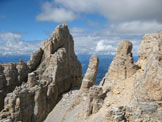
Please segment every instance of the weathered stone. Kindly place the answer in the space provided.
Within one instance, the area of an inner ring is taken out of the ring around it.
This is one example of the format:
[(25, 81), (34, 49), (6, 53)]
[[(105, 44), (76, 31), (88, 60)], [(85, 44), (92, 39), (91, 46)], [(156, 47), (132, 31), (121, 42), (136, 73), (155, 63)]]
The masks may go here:
[[(64, 101), (61, 101), (56, 108), (59, 110), (60, 105), (63, 105), (63, 109), (60, 113), (54, 109), (52, 115), (58, 119), (53, 120), (59, 120), (65, 122), (72, 122), (76, 121), (81, 122), (129, 122), (161, 122), (162, 120), (162, 75), (161, 77), (162, 71), (162, 30), (161, 32), (154, 34), (145, 35), (144, 39), (141, 43), (139, 55), (139, 59), (137, 63), (134, 63), (131, 50), (132, 50), (132, 43), (126, 40), (122, 41), (117, 50), (116, 56), (110, 66), (108, 72), (103, 79), (99, 86), (89, 85), (89, 82), (84, 82), (84, 78), (83, 80), (84, 86), (89, 89), (84, 92), (79, 92), (83, 90), (82, 89), (78, 92), (81, 94), (75, 96), (71, 103), (71, 107), (67, 107), (64, 105)], [(45, 122), (49, 122), (53, 119), (48, 118)]]
[[(74, 51), (74, 42), (69, 32), (67, 25), (61, 25), (56, 28), (51, 38), (44, 42), (39, 50), (32, 54), (30, 61), (28, 63), (29, 68), (32, 73), (28, 74), (28, 82), (20, 86), (15, 88), (13, 92), (7, 95), (5, 99), (5, 103), (4, 110), (0, 114), (3, 115), (7, 113), (12, 113), (12, 115), (8, 115), (4, 120), (8, 118), (13, 122), (21, 121), (24, 122), (42, 122), (46, 117), (50, 111), (51, 111), (58, 101), (59, 96), (63, 93), (69, 90), (76, 88), (80, 88), (82, 76), (82, 71), (80, 62), (78, 61)], [(17, 65), (18, 70), (18, 74), (21, 74), (21, 67)], [(22, 63), (24, 62), (19, 62)]]
[(96, 76), (98, 68), (99, 60), (97, 56), (92, 56), (89, 63), (88, 68), (82, 81), (81, 89), (79, 90), (83, 91), (87, 91), (91, 86), (95, 85), (96, 80)]
[(131, 42), (127, 40), (123, 40), (120, 44), (117, 50), (117, 51), (116, 55), (111, 64), (108, 71), (105, 76), (103, 81), (99, 84), (102, 85), (103, 85), (103, 89), (107, 89), (111, 88), (113, 84), (119, 80), (119, 81), (124, 80), (130, 77), (134, 74), (136, 73), (136, 72), (139, 68), (139, 67), (135, 65), (133, 59), (132, 54), (131, 50), (132, 52), (132, 44)]
[(129, 56), (127, 55), (132, 56), (132, 43), (131, 42), (127, 40), (123, 40), (118, 47), (116, 54), (118, 57), (118, 55), (123, 56)]
[(138, 97), (138, 98), (147, 100), (160, 101), (162, 100), (162, 75), (161, 77), (162, 69), (162, 61), (161, 63), (162, 57), (162, 38), (160, 37), (160, 33), (155, 33), (157, 34), (147, 34), (144, 39), (141, 43), (139, 55), (140, 55), (138, 63), (141, 65), (143, 72), (144, 73), (138, 76), (137, 77), (137, 81), (136, 94)]
[(2, 90), (5, 86), (5, 82), (6, 84), (5, 80), (5, 76), (3, 74), (1, 75), (0, 76), (0, 90)]
[(11, 88), (14, 84), (16, 86), (18, 83), (18, 77), (15, 76), (18, 76), (18, 72), (16, 68), (16, 64), (10, 63), (7, 64), (3, 64), (4, 70), (3, 71), (5, 75), (7, 83), (6, 84), (7, 86), (11, 86)]
[(40, 63), (42, 58), (43, 52), (41, 48), (38, 49), (38, 50), (33, 53), (32, 54), (28, 63), (27, 63), (30, 70), (31, 71), (37, 70), (36, 69)]
[[(100, 86), (94, 86), (98, 63), (98, 57), (92, 57), (83, 81), (81, 89), (77, 91), (77, 95), (71, 91), (66, 94), (62, 95), (65, 92), (72, 89), (80, 86), (81, 80), (81, 67), (74, 52), (73, 44), (73, 40), (68, 30), (67, 25), (62, 25), (57, 27), (52, 37), (42, 44), (41, 48), (43, 52), (40, 63), (34, 70), (35, 75), (29, 74), (28, 83), (25, 83), (18, 87), (11, 93), (9, 93), (5, 99), (5, 104), (4, 108), (0, 114), (0, 121), (10, 121), (15, 122), (19, 121), (28, 122), (39, 122), (43, 121), (56, 104), (62, 94), (61, 100), (54, 109), (53, 119), (47, 118), (47, 122), (55, 121), (70, 122), (118, 122), (122, 121), (139, 122), (162, 122), (162, 76), (161, 78), (162, 70), (162, 30), (158, 33), (154, 34), (145, 35), (144, 39), (141, 43), (139, 55), (139, 59), (137, 65), (134, 62), (132, 56), (132, 43), (126, 40), (122, 41), (117, 50), (116, 56), (111, 64), (108, 72), (105, 76)], [(3, 72), (8, 68), (0, 66), (0, 80), (6, 77)], [(6, 86), (9, 79), (4, 79), (7, 81), (0, 82), (2, 91), (0, 89), (0, 96)], [(16, 66), (6, 66), (14, 71)], [(86, 92), (82, 92), (84, 88), (86, 88)], [(8, 75), (11, 74), (6, 71)], [(18, 68), (15, 69), (19, 72)], [(27, 84), (30, 82), (31, 80), (31, 84)], [(33, 82), (37, 80), (37, 83)]]
[(26, 75), (30, 72), (28, 67), (26, 63), (24, 62), (22, 61), (24, 60), (20, 60), (20, 62), (16, 64), (16, 68), (18, 73), (18, 81), (20, 85), (22, 82), (27, 82), (28, 75)]
[(27, 81), (27, 77), (29, 72), (29, 68), (28, 68), (27, 64), (22, 61), (21, 61), (17, 63), (11, 63), (1, 64), (0, 67), (0, 89), (1, 91), (0, 100), (1, 98), (0, 103), (0, 111), (3, 107), (4, 103), (4, 99), (7, 93), (12, 92), (16, 86), (22, 85), (21, 84), (22, 82), (26, 82)]
[(36, 83), (36, 77), (34, 72), (30, 73), (28, 75), (28, 81), (29, 87), (34, 87)]

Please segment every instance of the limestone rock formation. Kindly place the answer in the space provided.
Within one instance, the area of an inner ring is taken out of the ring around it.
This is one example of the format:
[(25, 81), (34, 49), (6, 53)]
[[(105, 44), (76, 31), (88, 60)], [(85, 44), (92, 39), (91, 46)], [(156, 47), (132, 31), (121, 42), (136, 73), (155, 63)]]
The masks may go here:
[[(79, 88), (81, 84), (82, 76), (82, 71), (80, 62), (78, 61), (74, 51), (74, 42), (72, 37), (69, 32), (67, 25), (61, 25), (56, 28), (51, 38), (46, 41), (42, 43), (41, 48), (34, 53), (32, 55), (27, 65), (31, 73), (28, 76), (28, 82), (24, 83), (20, 86), (15, 88), (14, 92), (9, 93), (5, 99), (5, 104), (3, 109), (0, 114), (0, 122), (9, 121), (15, 122), (19, 121), (26, 122), (42, 122), (57, 103), (61, 94), (71, 89)], [(21, 70), (17, 72), (9, 72), (8, 74), (12, 76), (16, 73), (21, 74)], [(8, 83), (12, 83), (12, 80), (16, 80), (14, 81), (18, 83), (18, 79), (13, 79), (8, 78)], [(7, 73), (8, 72), (7, 68), (3, 71)], [(14, 70), (16, 66), (12, 66), (10, 66)], [(3, 79), (3, 75), (0, 78)], [(21, 69), (21, 67), (17, 68)]]
[(4, 64), (0, 64), (0, 110), (2, 110), (4, 103), (4, 98), (6, 95), (8, 93), (13, 91), (15, 87), (21, 85), (22, 82), (26, 82), (27, 80), (27, 76), (29, 72), (29, 68), (28, 68), (27, 64), (22, 61), (21, 61), (17, 63), (10, 63)]
[(136, 72), (139, 68), (136, 64), (135, 66), (133, 59), (132, 54), (131, 50), (132, 52), (132, 44), (131, 42), (127, 40), (123, 40), (120, 44), (117, 50), (116, 55), (111, 64), (108, 71), (105, 76), (103, 80), (100, 84), (102, 87), (103, 85), (103, 89), (110, 89), (114, 83), (115, 82), (117, 82), (117, 80), (124, 80), (130, 77), (134, 74), (136, 73)]
[[(98, 86), (95, 85), (96, 77), (96, 75), (98, 67), (99, 60), (97, 56), (92, 56), (90, 59), (88, 67), (84, 77), (82, 81), (82, 83), (81, 87), (79, 91), (73, 91), (68, 93), (64, 95), (63, 96), (62, 100), (59, 102), (51, 113), (47, 118), (45, 121), (46, 122), (56, 121), (60, 122), (62, 121), (73, 122), (77, 121), (82, 122), (86, 122), (86, 118), (90, 117), (89, 116), (98, 112), (102, 106), (102, 105), (106, 96), (104, 92), (103, 94), (102, 87)], [(67, 103), (67, 101), (71, 102), (71, 104)], [(69, 99), (67, 97), (68, 95)], [(69, 114), (70, 113), (72, 114)]]
[(160, 31), (159, 33), (146, 35), (145, 36), (141, 43), (139, 55), (140, 55), (138, 64), (141, 65), (143, 71), (143, 75), (139, 77), (138, 75), (137, 84), (137, 89), (136, 87), (137, 95), (142, 99), (154, 101), (157, 101), (157, 103), (161, 101), (162, 101), (162, 79), (161, 75), (162, 71), (162, 34)]
[[(162, 122), (162, 79), (161, 75), (162, 71), (162, 30), (158, 33), (145, 35), (143, 40), (141, 42), (139, 54), (139, 58), (137, 64), (133, 60), (131, 49), (132, 51), (132, 45), (130, 41), (125, 40), (121, 42), (119, 46), (115, 57), (110, 66), (108, 71), (99, 86), (92, 85), (86, 92), (76, 91), (69, 95), (69, 101), (68, 106), (64, 105), (66, 103), (62, 99), (47, 118), (45, 122), (49, 122), (52, 120), (57, 120), (61, 122), (122, 122), (120, 121), (129, 122)], [(59, 112), (58, 110), (61, 105), (64, 109)], [(51, 119), (52, 115), (55, 118)]]
[(32, 54), (28, 63), (28, 68), (29, 66), (30, 71), (34, 71), (38, 66), (40, 63), (42, 58), (43, 50), (41, 48), (39, 49), (33, 53)]
[(96, 79), (96, 75), (97, 73), (99, 60), (97, 56), (92, 56), (89, 63), (88, 68), (82, 81), (81, 90), (82, 91), (86, 91), (91, 87), (94, 85), (95, 85)]
[[(127, 40), (123, 40), (120, 44), (117, 50), (116, 55), (111, 64), (108, 71), (99, 86), (95, 86), (95, 80), (98, 64), (98, 58), (94, 56), (91, 58), (89, 66), (83, 80), (81, 76), (81, 66), (74, 52), (74, 43), (72, 37), (69, 32), (67, 25), (61, 25), (56, 28), (51, 38), (41, 44), (41, 48), (32, 55), (30, 61), (22, 66), (17, 64), (10, 64), (0, 65), (0, 93), (2, 100), (5, 96), (4, 107), (0, 114), (0, 122), (15, 122), (19, 121), (26, 122), (41, 122), (45, 120), (45, 122), (106, 122), (161, 122), (162, 120), (162, 42), (162, 31), (154, 34), (147, 34), (141, 42), (138, 62), (134, 63), (132, 55), (132, 43)], [(4, 88), (15, 86), (17, 83), (21, 83), (23, 78), (22, 73), (25, 67), (28, 69), (29, 75), (27, 72), (28, 78), (27, 83), (24, 83), (20, 86), (15, 88), (13, 92), (3, 96)], [(80, 90), (73, 90), (71, 89), (80, 87), (82, 80), (83, 82)], [(16, 78), (12, 77), (16, 75)]]
[(34, 72), (30, 73), (28, 75), (28, 82), (27, 80), (29, 87), (34, 87), (36, 84), (36, 76)]

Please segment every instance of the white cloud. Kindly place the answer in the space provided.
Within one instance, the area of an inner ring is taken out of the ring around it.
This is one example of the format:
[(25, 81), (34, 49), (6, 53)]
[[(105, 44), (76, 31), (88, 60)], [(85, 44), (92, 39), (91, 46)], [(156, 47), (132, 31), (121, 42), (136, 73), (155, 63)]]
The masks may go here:
[[(119, 44), (120, 40), (113, 40), (113, 39), (111, 36), (109, 39), (111, 38), (111, 40), (106, 40), (104, 39), (108, 37), (106, 37), (98, 34), (89, 33), (85, 30), (81, 28), (77, 28), (79, 27), (70, 29), (72, 33), (74, 39), (74, 43), (75, 51), (77, 54), (91, 54), (89, 55), (96, 54), (114, 54), (114, 53), (116, 49), (118, 44)], [(76, 30), (76, 31), (73, 30), (77, 29)], [(80, 31), (77, 31), (78, 30)]]
[(90, 35), (92, 34), (87, 35), (83, 34), (77, 34), (72, 38), (74, 38), (74, 42), (75, 46), (74, 44), (75, 50), (75, 52), (78, 54), (95, 54), (95, 52), (96, 54), (95, 49), (97, 42), (100, 38), (100, 37)]
[[(162, 27), (162, 15), (161, 17), (162, 9), (162, 0), (87, 0), (53, 0), (50, 2), (45, 2), (42, 7), (42, 12), (37, 16), (37, 20), (44, 21), (50, 21), (59, 23), (66, 22), (71, 22), (77, 19), (82, 19), (82, 16), (87, 16), (91, 14), (93, 15), (96, 14), (104, 17), (107, 21), (106, 25), (104, 25), (99, 21), (101, 20), (95, 21), (88, 17), (87, 22), (87, 26), (94, 29), (88, 32), (85, 28), (81, 28), (75, 27), (70, 30), (71, 31), (75, 41), (75, 49), (77, 53), (91, 53), (89, 54), (98, 53), (110, 53), (108, 54), (114, 53), (117, 47), (121, 40), (126, 39), (132, 40), (134, 47), (133, 49), (134, 55), (137, 55), (137, 51), (139, 47), (140, 41), (145, 33), (151, 33), (159, 31)], [(98, 26), (104, 27), (102, 29), (95, 27)]]
[(84, 28), (76, 27), (72, 27), (70, 30), (71, 33), (74, 34), (80, 34), (85, 32), (87, 30)]
[(112, 45), (105, 43), (109, 40), (105, 41), (107, 40), (102, 40), (98, 41), (95, 51), (98, 52), (106, 52), (110, 53), (111, 51), (111, 53), (116, 51), (116, 47), (113, 47)]
[(40, 45), (40, 41), (26, 42), (22, 40), (22, 36), (20, 34), (8, 32), (4, 32), (6, 33), (0, 33), (0, 55), (22, 55), (31, 54), (34, 50), (38, 49)]
[[(64, 16), (65, 14), (64, 20), (65, 22), (74, 20), (76, 16), (82, 13), (83, 14), (90, 14), (97, 13), (101, 15), (106, 17), (108, 20), (117, 21), (129, 21), (140, 20), (142, 21), (147, 20), (151, 21), (154, 20), (158, 21), (162, 23), (162, 18), (161, 14), (162, 10), (162, 1), (160, 0), (87, 0), (54, 0), (51, 2), (47, 2), (43, 5), (43, 9), (42, 14), (40, 14), (44, 19), (41, 20), (51, 21), (62, 22), (63, 18), (64, 17), (60, 17), (60, 15), (55, 12), (55, 8), (56, 10), (58, 9), (57, 7), (58, 5), (60, 10), (61, 9), (66, 10), (66, 15), (64, 10), (64, 12), (57, 12), (59, 13), (63, 13)], [(75, 17), (72, 19), (68, 19), (72, 17), (70, 16), (72, 15)], [(62, 19), (56, 19), (57, 17)]]
[(132, 21), (130, 22), (125, 22), (118, 24), (113, 24), (109, 27), (112, 28), (108, 30), (109, 35), (110, 34), (123, 35), (142, 35), (146, 33), (154, 33), (160, 30), (161, 28), (162, 30), (162, 24), (155, 21), (147, 22), (136, 21)]
[(51, 6), (53, 5), (48, 2), (46, 2), (43, 6), (43, 13), (40, 14), (35, 18), (39, 21), (52, 21), (60, 23), (69, 22), (74, 20), (75, 18), (76, 20), (76, 15), (71, 11), (67, 9), (63, 8), (59, 8), (55, 7), (54, 8)]
[[(110, 35), (102, 34), (102, 31), (98, 31), (100, 32), (93, 34), (95, 33), (87, 33), (86, 31), (82, 31), (85, 29), (79, 28), (78, 27), (73, 30), (77, 29), (75, 30), (77, 31), (72, 31), (72, 33), (74, 40), (75, 48), (75, 52), (78, 54), (91, 54), (89, 55), (96, 54), (110, 54), (114, 55), (118, 46), (120, 43), (124, 38), (116, 37), (116, 35)], [(136, 37), (132, 36), (130, 36), (129, 39), (133, 44), (133, 55), (138, 55), (138, 51), (139, 47), (141, 41), (136, 39)], [(78, 29), (79, 31), (76, 30)]]
[[(118, 40), (127, 39), (136, 40), (142, 39), (142, 35), (146, 33), (151, 33), (159, 31), (162, 27), (162, 15), (161, 17), (162, 9), (162, 0), (87, 0), (53, 0), (50, 2), (46, 2), (43, 4), (42, 13), (41, 13), (37, 16), (37, 20), (46, 21), (51, 21), (59, 23), (66, 22), (71, 22), (78, 18), (82, 19), (82, 15), (97, 14), (103, 16), (107, 19), (107, 25), (103, 25), (103, 23), (94, 21), (89, 18), (87, 20), (87, 26), (92, 27), (93, 29), (91, 33), (86, 33), (86, 29), (82, 28), (76, 28), (76, 27), (71, 29), (72, 34), (74, 37), (74, 39), (78, 40), (76, 43), (76, 48), (82, 52), (87, 52), (86, 48), (91, 48), (88, 50), (96, 49), (95, 46), (96, 46), (98, 41), (101, 40)], [(99, 25), (103, 26), (102, 30), (97, 28), (96, 31), (94, 28)], [(134, 38), (135, 35), (138, 38)], [(124, 36), (125, 38), (122, 37)], [(87, 46), (89, 43), (88, 47)]]
[(162, 18), (161, 14), (162, 10), (162, 1), (160, 0), (121, 0), (99, 0), (99, 3), (100, 13), (109, 19), (119, 21), (126, 21), (143, 20), (156, 20), (162, 22)]

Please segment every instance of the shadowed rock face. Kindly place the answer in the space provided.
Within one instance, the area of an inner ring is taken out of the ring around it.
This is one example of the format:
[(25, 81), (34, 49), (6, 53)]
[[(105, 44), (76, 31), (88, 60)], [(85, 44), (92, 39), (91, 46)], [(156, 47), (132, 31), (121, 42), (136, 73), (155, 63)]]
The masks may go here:
[(29, 69), (26, 63), (25, 64), (22, 60), (18, 63), (14, 63), (0, 64), (0, 110), (2, 110), (4, 103), (4, 98), (6, 95), (8, 93), (13, 91), (15, 87), (21, 85), (22, 82), (26, 82), (27, 80), (27, 76), (29, 72)]
[[(82, 71), (80, 62), (78, 61), (74, 51), (74, 42), (72, 37), (69, 32), (67, 25), (59, 25), (56, 29), (51, 37), (46, 41), (42, 43), (41, 48), (34, 53), (32, 55), (29, 62), (27, 63), (30, 71), (33, 71), (28, 76), (28, 81), (15, 89), (12, 93), (7, 94), (5, 101), (4, 109), (0, 112), (0, 117), (2, 121), (6, 120), (14, 122), (20, 121), (25, 122), (42, 122), (46, 117), (50, 111), (51, 111), (58, 101), (58, 97), (63, 93), (71, 89), (80, 88), (82, 76)], [(17, 79), (14, 80), (17, 81)]]
[(43, 50), (41, 48), (36, 51), (37, 52), (32, 53), (32, 54), (28, 63), (27, 63), (30, 70), (30, 71), (34, 71), (39, 65), (41, 61), (43, 53)]
[(82, 91), (86, 91), (91, 87), (94, 85), (95, 85), (97, 72), (98, 68), (99, 60), (97, 56), (92, 56), (89, 63), (88, 68), (82, 81), (81, 90)]

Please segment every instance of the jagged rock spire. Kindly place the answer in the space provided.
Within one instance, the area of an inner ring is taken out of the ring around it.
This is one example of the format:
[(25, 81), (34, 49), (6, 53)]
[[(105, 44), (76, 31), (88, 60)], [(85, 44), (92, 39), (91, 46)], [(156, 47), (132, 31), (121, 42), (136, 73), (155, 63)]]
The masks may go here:
[(135, 65), (133, 60), (132, 53), (132, 44), (131, 42), (127, 40), (123, 40), (118, 47), (115, 58), (113, 60), (110, 66), (108, 71), (105, 76), (105, 77), (101, 83), (99, 84), (102, 85), (103, 85), (104, 89), (110, 88), (112, 85), (113, 84), (119, 80), (124, 80), (130, 77), (131, 76), (137, 71), (138, 67), (138, 66)]
[[(60, 95), (69, 90), (76, 88), (80, 88), (82, 76), (82, 70), (81, 65), (76, 56), (74, 50), (74, 42), (72, 37), (68, 30), (68, 26), (66, 24), (57, 26), (53, 34), (49, 39), (42, 43), (41, 47), (35, 52), (32, 55), (29, 62), (27, 63), (31, 73), (28, 76), (28, 83), (23, 84), (19, 87), (17, 87), (14, 91), (7, 95), (5, 99), (5, 104), (4, 109), (0, 115), (0, 119), (10, 118), (11, 121), (34, 122), (42, 122), (53, 108), (56, 104)], [(13, 116), (9, 115), (12, 110)]]
[(97, 56), (92, 56), (90, 59), (89, 63), (88, 68), (82, 81), (81, 89), (79, 90), (83, 91), (87, 91), (91, 86), (95, 85), (97, 72), (98, 69), (99, 59)]

